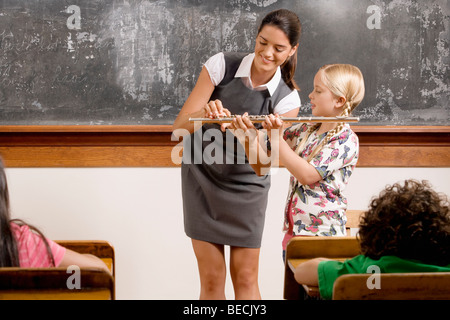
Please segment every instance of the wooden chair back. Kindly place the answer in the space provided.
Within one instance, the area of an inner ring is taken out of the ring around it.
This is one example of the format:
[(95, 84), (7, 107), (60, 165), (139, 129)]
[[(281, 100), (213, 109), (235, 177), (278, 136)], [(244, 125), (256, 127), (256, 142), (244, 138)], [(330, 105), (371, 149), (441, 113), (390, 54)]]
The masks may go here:
[[(333, 300), (450, 300), (450, 272), (441, 272), (437, 273), (392, 273), (370, 274), (348, 274), (338, 277), (334, 284), (333, 291)], [(379, 276), (379, 287), (375, 286), (377, 280), (369, 277)]]
[(65, 268), (0, 268), (0, 300), (115, 300), (115, 261), (114, 248), (106, 241), (83, 241), (55, 241), (61, 245), (76, 252), (93, 254), (104, 260), (111, 272), (110, 274), (102, 269), (94, 268), (83, 268), (79, 269), (79, 288), (74, 287), (73, 277), (78, 270), (69, 270)]
[(346, 214), (347, 219), (346, 226), (347, 235), (350, 236), (354, 235), (354, 233), (356, 233), (359, 228), (360, 220), (365, 211), (361, 210), (348, 210), (347, 209)]

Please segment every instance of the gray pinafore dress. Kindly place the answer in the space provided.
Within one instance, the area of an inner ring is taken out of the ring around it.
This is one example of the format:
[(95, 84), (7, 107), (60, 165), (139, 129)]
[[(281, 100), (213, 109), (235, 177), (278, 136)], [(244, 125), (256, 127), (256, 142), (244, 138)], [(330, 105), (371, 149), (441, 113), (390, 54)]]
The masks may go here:
[[(261, 247), (261, 242), (270, 185), (270, 174), (262, 177), (257, 176), (249, 164), (242, 146), (230, 132), (222, 133), (218, 124), (205, 124), (189, 136), (185, 137), (183, 143), (183, 159), (181, 168), (184, 220), (185, 232), (189, 238), (213, 243), (240, 247), (257, 248)], [(215, 89), (210, 100), (219, 99), (232, 114), (242, 114), (247, 112), (251, 115), (263, 115), (272, 113), (277, 103), (292, 91), (282, 79), (272, 97), (267, 90), (259, 91), (250, 89), (243, 83), (241, 78), (235, 78), (235, 74), (239, 67), (242, 60), (247, 54), (243, 53), (224, 53), (226, 68), (224, 79)]]

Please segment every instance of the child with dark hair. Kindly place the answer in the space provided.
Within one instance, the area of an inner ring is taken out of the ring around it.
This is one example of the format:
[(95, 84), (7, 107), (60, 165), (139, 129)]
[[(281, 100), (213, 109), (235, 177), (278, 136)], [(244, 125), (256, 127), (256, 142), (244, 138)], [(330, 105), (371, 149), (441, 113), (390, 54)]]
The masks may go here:
[(344, 262), (322, 258), (313, 259), (298, 266), (295, 272), (295, 278), (298, 283), (319, 287), (320, 294), (322, 299), (331, 299), (334, 281), (341, 275), (356, 273), (366, 273), (369, 267), (375, 265), (379, 267), (381, 273), (416, 272), (450, 272), (450, 215), (448, 199), (446, 195), (435, 192), (427, 181), (406, 180), (403, 186), (397, 183), (391, 186), (387, 186), (378, 197), (372, 200), (369, 209), (361, 219), (358, 236), (361, 248), (361, 254)]
[(84, 267), (92, 267), (104, 269), (109, 272), (107, 265), (99, 258), (93, 255), (87, 254), (81, 254), (66, 248), (47, 238), (36, 228), (18, 219), (11, 219), (9, 196), (6, 174), (2, 159), (0, 157), (0, 267), (44, 268), (51, 267), (68, 267), (72, 265), (76, 265), (81, 268)]

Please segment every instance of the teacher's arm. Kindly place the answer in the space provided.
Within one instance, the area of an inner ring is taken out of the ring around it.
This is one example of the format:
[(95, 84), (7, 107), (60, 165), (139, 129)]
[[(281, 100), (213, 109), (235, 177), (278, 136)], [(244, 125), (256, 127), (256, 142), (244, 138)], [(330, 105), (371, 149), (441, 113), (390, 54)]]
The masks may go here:
[(182, 129), (188, 130), (191, 134), (194, 130), (194, 124), (189, 121), (189, 118), (195, 118), (216, 117), (224, 115), (229, 115), (229, 111), (224, 108), (219, 100), (214, 101), (210, 101), (210, 98), (215, 88), (212, 82), (206, 67), (203, 67), (195, 86), (179, 113), (173, 124), (173, 130)]

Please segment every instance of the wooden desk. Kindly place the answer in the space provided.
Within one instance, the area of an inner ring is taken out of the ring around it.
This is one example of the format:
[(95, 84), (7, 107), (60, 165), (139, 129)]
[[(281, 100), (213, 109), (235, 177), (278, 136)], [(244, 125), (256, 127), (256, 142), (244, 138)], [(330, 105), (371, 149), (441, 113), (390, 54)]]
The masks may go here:
[(11, 268), (0, 268), (0, 300), (108, 300), (115, 299), (114, 290), (114, 280), (111, 274), (102, 269), (94, 268), (80, 268), (80, 283), (81, 287), (78, 289), (69, 289), (67, 283), (68, 280), (71, 275), (67, 273), (67, 268)]
[[(296, 237), (291, 239), (287, 246), (286, 251), (285, 276), (284, 283), (284, 299), (293, 300), (297, 300), (301, 298), (301, 294), (302, 286), (297, 283), (294, 277), (294, 270), (302, 262), (315, 258), (322, 257), (344, 261), (349, 258), (352, 258), (360, 253), (360, 248), (359, 243), (355, 236), (337, 237), (330, 237), (322, 236), (312, 237)], [(311, 296), (318, 296), (318, 288), (302, 287)]]
[[(316, 286), (310, 286), (303, 284), (302, 285), (302, 286), (306, 293), (311, 297), (316, 297), (314, 298), (320, 297), (319, 288)], [(288, 266), (292, 273), (295, 273), (296, 268), (302, 263), (306, 262), (307, 261), (311, 259), (289, 259), (287, 262)], [(333, 260), (337, 260), (343, 262), (347, 259), (349, 259), (345, 257), (340, 257), (342, 258), (333, 258)]]
[(109, 242), (102, 240), (56, 240), (55, 242), (64, 247), (82, 254), (90, 254), (94, 255), (103, 260), (112, 274), (115, 279), (115, 253), (114, 248)]
[(115, 259), (114, 248), (106, 241), (76, 240), (78, 241), (55, 241), (59, 244), (67, 248), (80, 253), (86, 253), (95, 255), (104, 261), (110, 270), (111, 274), (102, 269), (96, 268), (81, 268), (80, 273), (80, 289), (69, 289), (67, 283), (68, 279), (71, 275), (67, 272), (67, 268), (0, 268), (0, 300), (82, 300), (115, 300)]
[[(363, 210), (346, 210), (347, 221), (346, 225), (347, 237), (305, 237), (293, 238), (289, 243), (286, 250), (285, 275), (284, 284), (284, 299), (300, 299), (300, 285), (295, 281), (294, 274), (294, 270), (300, 263), (314, 258), (321, 257), (340, 260), (343, 261), (348, 258), (351, 258), (359, 254), (359, 244), (354, 236), (350, 236), (350, 230), (359, 227), (359, 223), (362, 215), (364, 214)], [(304, 290), (311, 296), (318, 296), (318, 288), (311, 288), (303, 285)]]

